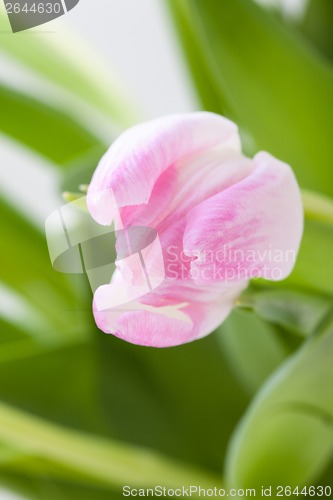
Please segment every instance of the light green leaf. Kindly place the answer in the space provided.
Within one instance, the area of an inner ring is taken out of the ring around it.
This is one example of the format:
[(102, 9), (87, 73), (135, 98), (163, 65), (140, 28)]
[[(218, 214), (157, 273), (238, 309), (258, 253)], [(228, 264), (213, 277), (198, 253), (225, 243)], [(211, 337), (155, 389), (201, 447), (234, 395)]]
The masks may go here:
[[(0, 198), (0, 208), (1, 218), (0, 225), (2, 241), (0, 247), (0, 260), (8, 265), (2, 265), (0, 271), (0, 280), (13, 290), (28, 300), (46, 316), (52, 324), (61, 325), (66, 330), (69, 324), (70, 308), (79, 303), (74, 291), (66, 276), (55, 272), (52, 267), (48, 253), (45, 236), (4, 200)], [(62, 311), (61, 316), (58, 311)]]
[[(70, 93), (73, 99), (79, 99), (110, 118), (121, 128), (132, 125), (137, 119), (130, 97), (124, 91), (124, 86), (108, 70), (107, 64), (100, 60), (98, 53), (94, 53), (90, 46), (81, 39), (73, 34), (62, 29), (61, 36), (57, 37), (47, 36), (37, 33), (33, 33), (28, 36), (24, 33), (17, 33), (13, 35), (2, 36), (0, 51), (51, 83)], [(0, 29), (10, 31), (9, 19), (4, 15), (0, 15)]]
[(331, 134), (333, 126), (333, 69), (313, 52), (303, 40), (271, 14), (249, 0), (198, 0), (194, 2), (187, 0), (194, 29), (206, 52), (206, 59), (213, 67), (210, 73), (218, 75), (217, 84), (239, 123), (243, 124), (254, 138), (258, 149), (266, 150), (292, 165), (302, 186), (329, 194), (333, 194), (333, 185), (330, 165), (333, 153)]
[(185, 485), (199, 484), (204, 487), (221, 485), (221, 478), (170, 460), (150, 451), (73, 431), (50, 423), (1, 403), (0, 408), (0, 438), (5, 444), (13, 446), (17, 451), (40, 460), (45, 460), (46, 474), (50, 476), (54, 472), (56, 478), (67, 477), (70, 470), (73, 478), (78, 478), (78, 483), (84, 480), (88, 483), (120, 488), (125, 484), (131, 484), (138, 487), (153, 487), (160, 484), (170, 487)]
[(302, 198), (304, 209), (305, 218), (308, 220), (313, 220), (318, 221), (324, 223), (328, 223), (333, 226), (333, 199), (312, 191), (306, 190), (302, 190)]
[(333, 395), (330, 383), (333, 377), (333, 314), (331, 310), (314, 336), (273, 375), (256, 397), (238, 427), (232, 438), (227, 459), (226, 471), (228, 484), (240, 487), (258, 488), (262, 485), (267, 486), (287, 485), (292, 487), (307, 484), (314, 484), (320, 475), (327, 467), (331, 459), (333, 451)]
[(294, 285), (323, 293), (332, 295), (333, 291), (333, 224), (307, 219), (305, 222), (305, 228), (300, 250), (294, 270), (288, 279), (283, 282), (283, 286)]
[(99, 500), (123, 500), (123, 496), (121, 488), (113, 488), (89, 485), (85, 483), (59, 481), (52, 477), (48, 477), (45, 473), (37, 477), (29, 476), (11, 472), (1, 472), (0, 477), (1, 485), (5, 488), (31, 500), (92, 500), (90, 499)]
[(0, 84), (0, 98), (1, 120), (0, 131), (25, 145), (51, 160), (56, 164), (63, 165), (99, 146), (102, 150), (106, 149), (101, 144), (100, 140), (63, 112), (32, 98), (4, 86)]

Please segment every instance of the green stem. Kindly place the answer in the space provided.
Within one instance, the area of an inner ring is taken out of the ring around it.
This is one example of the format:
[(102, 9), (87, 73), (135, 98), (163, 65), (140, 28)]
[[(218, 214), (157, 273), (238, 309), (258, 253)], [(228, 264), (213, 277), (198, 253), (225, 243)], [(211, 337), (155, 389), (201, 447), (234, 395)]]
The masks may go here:
[(333, 201), (328, 197), (324, 195), (314, 192), (307, 190), (302, 190), (302, 198), (306, 220), (307, 219), (315, 220), (331, 224), (333, 224)]

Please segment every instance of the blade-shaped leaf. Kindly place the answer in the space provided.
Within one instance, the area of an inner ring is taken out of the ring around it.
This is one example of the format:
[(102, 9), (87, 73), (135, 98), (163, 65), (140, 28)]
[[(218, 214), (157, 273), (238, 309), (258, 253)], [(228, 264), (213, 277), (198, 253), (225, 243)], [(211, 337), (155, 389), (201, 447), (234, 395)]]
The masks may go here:
[(57, 273), (52, 267), (48, 252), (45, 236), (16, 210), (4, 200), (0, 198), (0, 208), (1, 218), (0, 227), (1, 231), (0, 260), (5, 264), (0, 267), (0, 280), (12, 294), (17, 295), (18, 302), (22, 299), (23, 303), (27, 302), (27, 309), (31, 306), (36, 315), (41, 317), (41, 321), (28, 323), (31, 329), (37, 328), (41, 339), (57, 340), (62, 339), (70, 342), (79, 335), (83, 338), (87, 335), (87, 328), (81, 313), (86, 287), (83, 275), (77, 275), (74, 281), (69, 279), (65, 274)]
[(100, 140), (95, 137), (78, 123), (64, 113), (53, 108), (39, 101), (21, 93), (0, 85), (0, 104), (1, 114), (0, 131), (20, 142), (56, 163), (56, 164), (63, 165), (76, 158), (101, 145)]
[(283, 341), (279, 334), (278, 329), (262, 320), (253, 313), (235, 310), (225, 323), (220, 327), (219, 336), (220, 343), (226, 355), (227, 362), (231, 366), (232, 370), (245, 388), (250, 394), (254, 394), (264, 382), (283, 362), (286, 358), (289, 352), (288, 346)]
[(260, 317), (267, 321), (281, 326), (290, 331), (298, 333), (302, 335), (308, 335), (314, 332), (322, 320), (328, 312), (332, 304), (332, 298), (288, 289), (278, 290), (272, 289), (268, 289), (264, 291), (246, 291), (239, 301), (241, 306), (252, 310)]
[(331, 60), (333, 60), (333, 40), (332, 36), (333, 14), (333, 3), (329, 0), (309, 0), (309, 5), (306, 11), (306, 14), (299, 26), (302, 31), (315, 45), (321, 51)]
[[(88, 484), (98, 484), (120, 488), (125, 484), (129, 483), (134, 486), (153, 487), (157, 484), (162, 484), (168, 487), (197, 484), (213, 487), (221, 483), (219, 476), (215, 476), (200, 470), (187, 466), (146, 450), (70, 430), (50, 423), (1, 403), (0, 408), (0, 438), (5, 444), (10, 445), (20, 452), (40, 460), (45, 459), (45, 466), (47, 475), (51, 475), (54, 470), (55, 478), (67, 477), (69, 471), (81, 481), (85, 479)], [(27, 461), (28, 470), (32, 462)]]
[[(38, 229), (34, 226), (9, 204), (0, 198), (0, 207), (1, 219), (0, 224), (1, 234), (0, 259), (3, 264), (0, 269), (0, 280), (17, 293), (21, 294), (47, 315), (49, 319), (58, 324), (66, 324), (70, 307), (79, 304), (74, 292), (66, 276), (55, 272), (52, 267), (49, 256), (45, 237), (40, 233)], [(61, 310), (63, 315), (58, 315)]]
[(294, 487), (306, 484), (314, 484), (331, 460), (333, 449), (333, 395), (331, 387), (333, 376), (333, 316), (332, 308), (315, 335), (273, 375), (254, 400), (234, 434), (229, 450), (227, 465), (227, 478), (229, 485), (255, 488), (281, 485)]
[(206, 52), (207, 61), (214, 66), (211, 74), (219, 75), (217, 83), (238, 121), (246, 127), (255, 140), (258, 148), (267, 150), (292, 165), (302, 186), (333, 194), (332, 170), (326, 167), (330, 164), (333, 152), (331, 133), (333, 126), (333, 69), (313, 52), (303, 40), (270, 13), (256, 5), (250, 0), (198, 0), (194, 2), (187, 1), (188, 8), (192, 14), (191, 21)]
[(227, 114), (228, 106), (223, 98), (220, 87), (217, 87), (217, 78), (210, 73), (214, 70), (207, 59), (207, 55), (204, 50), (195, 30), (195, 26), (191, 22), (191, 16), (186, 1), (180, 0), (167, 0), (167, 5), (170, 9), (173, 18), (177, 27), (180, 41), (183, 48), (188, 66), (196, 86), (200, 99), (206, 110), (216, 112), (222, 114)]
[(41, 473), (39, 477), (11, 472), (6, 472), (6, 474), (2, 471), (0, 474), (0, 480), (1, 484), (4, 488), (14, 492), (26, 498), (33, 500), (91, 500), (92, 498), (95, 500), (120, 500), (124, 498), (120, 488), (115, 489), (111, 488), (94, 486), (90, 485), (56, 480), (45, 473)]
[[(129, 97), (124, 91), (124, 86), (109, 72), (106, 64), (99, 60), (99, 55), (93, 51), (89, 45), (84, 43), (83, 39), (63, 30), (60, 36), (56, 38), (49, 36), (28, 36), (24, 33), (17, 33), (13, 36), (2, 36), (0, 51), (53, 84), (70, 93), (74, 99), (79, 98), (85, 103), (107, 115), (120, 127), (125, 127), (134, 123), (137, 118)], [(0, 25), (2, 30), (10, 30), (8, 19), (6, 15), (0, 15)]]

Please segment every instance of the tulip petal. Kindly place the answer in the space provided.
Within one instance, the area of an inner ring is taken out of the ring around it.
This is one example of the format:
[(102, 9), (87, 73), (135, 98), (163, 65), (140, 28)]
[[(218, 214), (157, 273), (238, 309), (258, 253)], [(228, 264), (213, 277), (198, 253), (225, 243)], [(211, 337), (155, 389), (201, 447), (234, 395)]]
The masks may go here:
[(148, 202), (137, 206), (127, 206), (120, 209), (121, 220), (124, 227), (137, 226), (147, 226), (156, 228), (160, 235), (167, 230), (176, 222), (185, 217), (189, 210), (206, 199), (240, 181), (251, 173), (253, 169), (253, 162), (244, 156), (228, 148), (221, 147), (213, 150), (205, 151), (192, 158), (181, 161), (170, 167), (157, 179)]
[(249, 175), (253, 169), (253, 162), (244, 156), (228, 148), (222, 148), (204, 152), (189, 160), (186, 160), (176, 165), (178, 172), (178, 183), (172, 200), (168, 206), (168, 214), (164, 213), (164, 217), (161, 224), (157, 226), (159, 231), (169, 227), (175, 221), (186, 216), (190, 210), (208, 198), (213, 196), (239, 182)]
[[(104, 302), (104, 294), (110, 295), (111, 284), (99, 288), (95, 294), (94, 303), (94, 315), (97, 326), (106, 333), (110, 333), (133, 344), (155, 347), (170, 347), (186, 343), (203, 337), (215, 330), (231, 311), (237, 298), (246, 285), (244, 284), (220, 289), (215, 301), (203, 302), (181, 302), (162, 299), (161, 295), (154, 293), (146, 295), (140, 302), (134, 302), (125, 304), (121, 307), (105, 310), (98, 310), (99, 301)], [(156, 305), (158, 296), (160, 300), (160, 306)], [(112, 291), (117, 295), (117, 287)], [(154, 305), (149, 304), (151, 298)], [(182, 300), (186, 300), (185, 293)]]
[(110, 224), (110, 215), (105, 208), (105, 201), (100, 201), (96, 193), (113, 191), (118, 207), (147, 203), (157, 180), (164, 171), (175, 163), (204, 151), (220, 146), (224, 146), (239, 152), (241, 148), (237, 128), (235, 124), (223, 117), (210, 112), (200, 112), (180, 115), (174, 115), (150, 121), (133, 127), (125, 132), (116, 140), (102, 159), (96, 170), (91, 182), (87, 196), (87, 206), (94, 219), (101, 224)]
[(198, 281), (222, 281), (234, 283), (240, 280), (261, 277), (272, 280), (284, 279), (292, 270), (301, 239), (303, 227), (303, 213), (300, 192), (294, 174), (288, 165), (276, 159), (267, 153), (261, 152), (254, 159), (254, 171), (240, 182), (201, 203), (189, 212), (184, 235), (184, 249), (186, 254), (196, 258), (191, 264), (192, 277)]

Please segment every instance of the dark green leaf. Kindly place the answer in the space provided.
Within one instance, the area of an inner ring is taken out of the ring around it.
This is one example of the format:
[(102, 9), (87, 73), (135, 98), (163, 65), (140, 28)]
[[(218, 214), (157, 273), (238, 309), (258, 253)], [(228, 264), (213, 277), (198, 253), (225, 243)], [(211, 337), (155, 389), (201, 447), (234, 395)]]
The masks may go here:
[(106, 434), (106, 425), (101, 415), (101, 406), (97, 391), (98, 387), (96, 378), (97, 370), (96, 361), (93, 349), (89, 343), (77, 343), (70, 346), (36, 350), (29, 355), (17, 360), (9, 360), (5, 363), (0, 363), (0, 386), (1, 400), (52, 421), (74, 428), (87, 431)]
[(279, 290), (267, 289), (267, 290), (254, 293), (250, 291), (246, 292), (240, 300), (241, 306), (251, 309), (260, 317), (267, 321), (281, 326), (291, 331), (296, 332), (302, 335), (308, 335), (314, 332), (321, 321), (327, 314), (332, 304), (332, 299), (328, 297), (311, 294), (303, 292), (285, 289)]
[(300, 25), (301, 30), (322, 53), (331, 60), (333, 60), (333, 39), (332, 35), (333, 17), (333, 4), (331, 0), (310, 0), (309, 5), (306, 11), (306, 14)]
[(15, 453), (7, 462), (3, 460), (1, 466), (3, 470), (12, 469), (39, 475), (44, 472), (56, 479), (70, 480), (95, 485), (107, 486), (112, 488), (121, 487), (127, 482), (137, 487), (153, 487), (157, 484), (163, 484), (168, 487), (190, 486), (195, 480), (204, 487), (221, 486), (220, 477), (202, 470), (169, 459), (151, 451), (128, 445), (111, 440), (68, 429), (51, 423), (1, 403), (0, 408), (0, 441), (6, 446), (12, 446)]
[(188, 66), (194, 81), (201, 101), (206, 110), (223, 114), (228, 114), (228, 106), (223, 98), (221, 90), (217, 84), (217, 80), (216, 75), (212, 74), (213, 68), (208, 59), (207, 54), (204, 50), (200, 40), (197, 35), (195, 26), (191, 21), (191, 16), (186, 1), (182, 0), (167, 0), (167, 4), (170, 8), (171, 13), (178, 31), (180, 41), (182, 45)]
[(247, 404), (247, 400), (241, 388), (234, 379), (219, 348), (216, 334), (191, 344), (169, 349), (155, 349), (130, 345), (112, 336), (99, 333), (102, 396), (109, 421), (115, 432), (115, 436), (123, 440), (150, 447), (184, 460), (220, 471), (228, 437)]
[(250, 0), (198, 0), (194, 2), (187, 1), (195, 31), (204, 49), (207, 62), (213, 66), (210, 74), (218, 75), (217, 84), (238, 122), (244, 125), (254, 138), (258, 148), (266, 150), (292, 165), (302, 186), (333, 194), (332, 172), (327, 166), (331, 161), (333, 150), (331, 138), (331, 131), (333, 127), (333, 70), (311, 50), (306, 43), (272, 14), (256, 5)]

